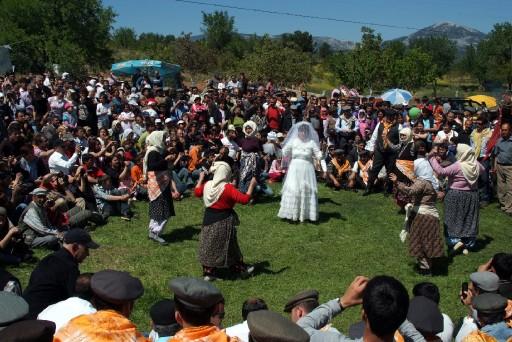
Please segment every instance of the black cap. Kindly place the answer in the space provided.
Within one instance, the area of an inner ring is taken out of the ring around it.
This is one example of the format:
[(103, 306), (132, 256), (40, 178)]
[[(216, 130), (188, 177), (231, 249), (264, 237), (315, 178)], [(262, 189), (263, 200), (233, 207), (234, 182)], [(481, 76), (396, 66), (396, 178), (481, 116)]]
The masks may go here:
[(284, 312), (291, 312), (292, 309), (296, 306), (302, 303), (307, 302), (314, 302), (318, 303), (319, 296), (319, 292), (317, 290), (311, 289), (310, 290), (306, 290), (299, 293), (289, 299), (284, 308)]
[(90, 234), (83, 229), (79, 228), (75, 228), (68, 231), (64, 234), (64, 243), (69, 244), (75, 243), (83, 245), (91, 249), (95, 249), (99, 248), (99, 245), (95, 242), (91, 238)]
[(396, 113), (395, 111), (391, 109), (388, 109), (384, 111), (384, 115), (387, 117), (393, 117), (397, 114)]
[(498, 294), (490, 293), (485, 293), (475, 297), (472, 302), (472, 305), (477, 312), (490, 313), (504, 312), (506, 307), (508, 303), (506, 298)]
[(407, 318), (415, 327), (419, 331), (423, 333), (437, 334), (443, 330), (443, 317), (436, 303), (428, 298), (421, 296), (417, 296), (410, 300)]
[(53, 337), (55, 332), (56, 326), (54, 322), (43, 320), (27, 320), (11, 324), (11, 325), (0, 332), (0, 341), (12, 341), (35, 342), (49, 342), (53, 341)]
[(177, 299), (188, 308), (192, 310), (201, 310), (210, 308), (224, 300), (224, 298), (219, 290), (215, 286), (208, 282), (201, 279), (186, 277), (179, 277), (170, 281), (170, 290), (174, 293), (176, 301)]
[(91, 279), (91, 289), (94, 294), (106, 302), (114, 304), (120, 304), (138, 299), (143, 295), (144, 291), (143, 285), (139, 279), (132, 276), (127, 272), (112, 270), (104, 270), (94, 274)]
[(308, 333), (296, 324), (280, 315), (274, 312), (266, 310), (260, 310), (249, 313), (247, 320), (251, 339), (256, 342), (306, 342), (310, 340)]
[(154, 324), (159, 325), (169, 325), (177, 323), (175, 319), (175, 305), (173, 300), (168, 299), (164, 299), (157, 302), (150, 308), (150, 317)]

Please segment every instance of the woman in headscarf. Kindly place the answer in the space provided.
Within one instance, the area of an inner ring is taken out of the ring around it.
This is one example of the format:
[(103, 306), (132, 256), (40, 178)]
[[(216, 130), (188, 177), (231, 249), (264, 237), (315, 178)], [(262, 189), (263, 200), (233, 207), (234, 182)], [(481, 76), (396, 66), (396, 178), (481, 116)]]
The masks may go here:
[(249, 184), (254, 176), (257, 180), (261, 173), (260, 162), (260, 154), (262, 151), (262, 145), (260, 140), (255, 135), (257, 132), (257, 124), (250, 120), (245, 122), (243, 126), (244, 138), (240, 139), (238, 143), (242, 150), (240, 162), (240, 176), (238, 188), (243, 193), (247, 192)]
[(146, 139), (146, 152), (143, 163), (143, 170), (144, 176), (147, 181), (148, 196), (150, 201), (149, 204), (149, 238), (163, 245), (168, 243), (160, 236), (169, 218), (175, 214), (172, 198), (178, 198), (179, 194), (168, 167), (168, 162), (165, 158), (166, 148), (165, 141), (167, 132), (163, 131), (153, 131)]
[[(399, 145), (390, 145), (398, 152), (395, 167), (394, 174), (397, 176), (398, 180), (408, 186), (410, 186), (415, 177), (414, 170), (415, 151), (414, 146), (412, 131), (409, 127), (403, 128), (399, 132)], [(411, 201), (406, 192), (397, 191), (397, 187), (394, 187), (394, 192), (397, 205), (400, 207), (400, 213), (405, 213), (405, 205)]]
[(430, 274), (432, 270), (432, 259), (444, 256), (443, 243), (441, 235), (439, 214), (436, 207), (437, 191), (438, 185), (433, 173), (433, 171), (427, 159), (423, 157), (414, 160), (414, 172), (416, 177), (410, 186), (400, 182), (395, 174), (390, 174), (390, 178), (399, 192), (404, 194), (411, 199), (412, 204), (406, 205), (407, 211), (405, 229), (408, 235), (409, 254), (417, 259), (419, 273), (424, 274)]
[(303, 121), (293, 125), (283, 144), (282, 154), (284, 158), (290, 158), (290, 162), (284, 183), (282, 189), (281, 202), (278, 217), (290, 220), (303, 222), (304, 220), (317, 221), (318, 217), (318, 193), (315, 171), (314, 162), (322, 159), (318, 135), (312, 125), (308, 122)]
[(440, 162), (441, 158), (438, 154), (437, 147), (433, 148), (429, 161), (435, 173), (439, 176), (445, 176), (448, 180), (448, 190), (444, 199), (444, 225), (447, 245), (455, 251), (463, 249), (464, 254), (468, 254), (468, 250), (474, 247), (478, 233), (479, 221), (479, 205), (478, 182), (479, 174), (484, 171), (483, 166), (477, 161), (473, 150), (470, 146), (463, 144), (458, 144), (456, 151), (456, 162), (446, 167), (441, 167)]
[(199, 241), (199, 260), (203, 268), (203, 275), (205, 280), (210, 281), (217, 279), (217, 268), (230, 268), (235, 272), (244, 275), (249, 275), (254, 271), (254, 267), (245, 264), (238, 244), (236, 227), (239, 223), (239, 219), (233, 208), (237, 203), (246, 204), (250, 201), (253, 191), (257, 183), (254, 177), (250, 181), (246, 193), (239, 192), (231, 182), (233, 160), (226, 155), (222, 160), (214, 162), (209, 171), (214, 177), (204, 184), (205, 172), (201, 173), (194, 192), (196, 197), (202, 197), (206, 207)]

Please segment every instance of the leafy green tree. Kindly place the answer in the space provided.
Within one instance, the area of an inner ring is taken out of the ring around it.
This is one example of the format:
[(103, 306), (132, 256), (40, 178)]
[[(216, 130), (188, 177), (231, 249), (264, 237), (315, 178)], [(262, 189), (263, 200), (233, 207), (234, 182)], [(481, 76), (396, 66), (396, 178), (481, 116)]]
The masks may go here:
[(136, 47), (137, 41), (137, 36), (133, 28), (121, 27), (117, 29), (112, 33), (112, 39), (111, 37), (112, 42), (116, 48), (132, 49)]
[(482, 87), (487, 75), (487, 61), (482, 49), (477, 48), (476, 46), (471, 45), (467, 47), (463, 56), (457, 65), (458, 69), (463, 72), (473, 77), (478, 83), (480, 87)]
[(182, 66), (185, 70), (189, 71), (193, 79), (198, 73), (205, 73), (213, 67), (216, 61), (215, 54), (208, 50), (204, 45), (199, 42), (193, 41), (190, 34), (179, 36), (174, 43), (173, 49), (174, 61)]
[(433, 81), (434, 96), (436, 96), (437, 88), (437, 79), (445, 75), (451, 68), (455, 60), (457, 51), (455, 43), (447, 38), (446, 36), (431, 36), (429, 37), (416, 39), (410, 42), (410, 49), (419, 49), (424, 52), (431, 55), (434, 68), (433, 71), (436, 77)]
[(227, 11), (216, 11), (212, 13), (202, 12), (203, 18), (202, 24), (203, 26), (201, 29), (205, 36), (205, 40), (208, 47), (219, 51), (225, 48), (231, 41), (236, 33), (234, 26), (234, 17), (228, 15)]
[(283, 46), (298, 50), (303, 52), (310, 53), (314, 52), (314, 44), (312, 35), (306, 31), (298, 31), (298, 30), (292, 33), (286, 33), (281, 35), (281, 41)]
[(324, 59), (330, 56), (333, 52), (331, 46), (326, 42), (324, 42), (319, 46), (318, 51), (318, 56), (322, 59)]
[(486, 39), (479, 43), (478, 50), (478, 55), (484, 55), (489, 77), (493, 78), (507, 83), (509, 89), (512, 89), (512, 23), (508, 22), (495, 24), (493, 30), (488, 35)]
[(281, 85), (297, 85), (310, 80), (312, 73), (312, 60), (310, 55), (305, 53), (299, 52), (288, 47), (282, 47), (279, 43), (267, 38), (253, 52), (249, 54), (242, 60), (238, 66), (238, 70), (244, 70), (250, 78), (258, 80), (264, 80), (271, 79)]
[(107, 68), (111, 62), (112, 52), (109, 47), (110, 31), (115, 15), (111, 7), (103, 7), (101, 0), (3, 0), (0, 7), (0, 44), (12, 44), (12, 59), (18, 70), (25, 71), (42, 71), (50, 67), (54, 64), (59, 64), (62, 70), (77, 73), (84, 73), (86, 68)]

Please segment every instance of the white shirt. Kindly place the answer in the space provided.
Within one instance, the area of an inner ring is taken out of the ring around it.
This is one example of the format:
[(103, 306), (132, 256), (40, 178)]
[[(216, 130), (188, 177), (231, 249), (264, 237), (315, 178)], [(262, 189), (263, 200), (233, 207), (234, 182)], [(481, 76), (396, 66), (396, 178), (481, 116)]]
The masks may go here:
[(463, 323), (458, 333), (455, 338), (455, 342), (462, 342), (462, 340), (472, 332), (478, 330), (478, 327), (475, 322), (473, 318), (467, 316), (463, 319)]
[(49, 168), (51, 173), (57, 173), (61, 172), (65, 175), (69, 175), (71, 167), (75, 164), (78, 158), (78, 154), (74, 153), (70, 159), (65, 155), (64, 155), (59, 152), (55, 151), (49, 158), (48, 165), (49, 163)]
[(65, 300), (49, 306), (38, 315), (37, 320), (46, 320), (54, 322), (56, 326), (56, 332), (62, 327), (66, 325), (69, 321), (78, 316), (85, 314), (91, 314), (96, 313), (97, 310), (92, 306), (90, 302), (77, 297), (71, 297)]
[(226, 334), (231, 337), (235, 337), (239, 338), (242, 342), (248, 342), (249, 340), (249, 329), (247, 321), (243, 321), (245, 322), (238, 324), (231, 327), (226, 328)]
[(229, 149), (229, 151), (228, 156), (235, 160), (236, 158), (237, 153), (240, 149), (240, 148), (237, 143), (233, 140), (228, 139), (227, 137), (223, 137), (221, 140), (222, 144)]
[(442, 312), (443, 320), (443, 331), (436, 335), (444, 342), (452, 342), (453, 338), (454, 326), (453, 322), (449, 316), (443, 313)]

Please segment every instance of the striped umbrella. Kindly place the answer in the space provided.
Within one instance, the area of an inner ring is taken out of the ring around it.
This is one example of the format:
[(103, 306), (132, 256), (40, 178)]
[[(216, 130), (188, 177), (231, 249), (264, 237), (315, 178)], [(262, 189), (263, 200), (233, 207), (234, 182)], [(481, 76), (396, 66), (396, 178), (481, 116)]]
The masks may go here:
[(395, 88), (397, 89), (391, 89), (383, 93), (380, 97), (381, 97), (383, 101), (389, 101), (392, 105), (401, 104), (407, 104), (412, 97), (413, 97), (411, 93), (409, 91), (401, 89)]

